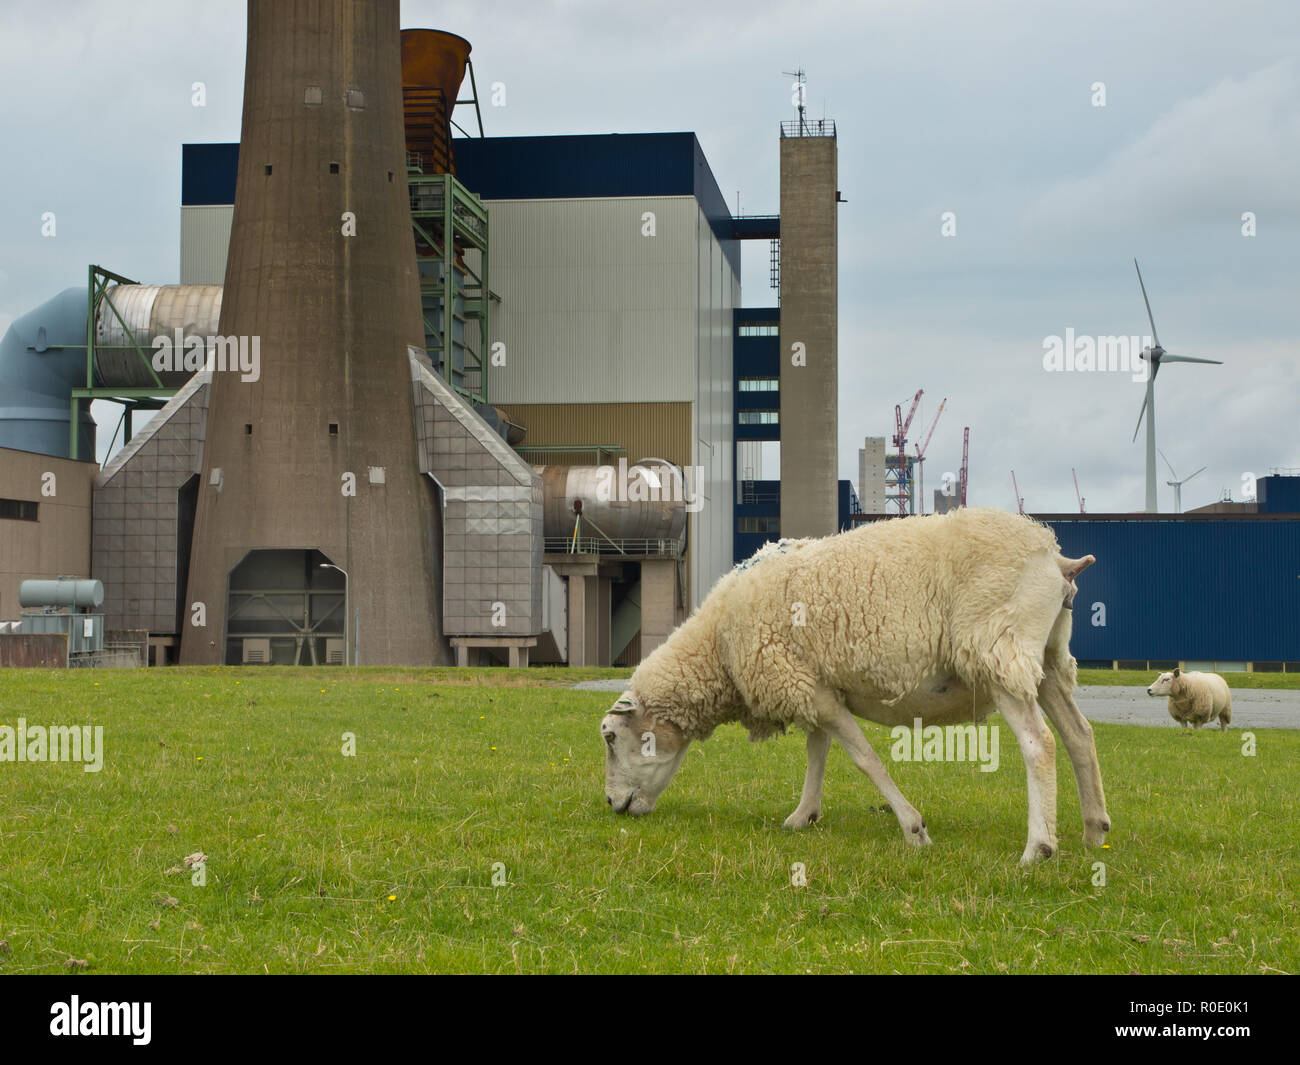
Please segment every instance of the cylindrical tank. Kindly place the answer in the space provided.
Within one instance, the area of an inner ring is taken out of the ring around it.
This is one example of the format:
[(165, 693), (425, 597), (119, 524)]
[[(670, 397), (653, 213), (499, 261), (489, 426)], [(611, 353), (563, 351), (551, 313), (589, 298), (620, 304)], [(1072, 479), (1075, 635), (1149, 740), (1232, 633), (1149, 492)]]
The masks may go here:
[[(146, 357), (152, 359), (154, 338), (165, 335), (174, 346), (177, 328), (182, 329), (182, 338), (217, 336), (223, 289), (220, 285), (115, 285), (108, 288), (107, 298), (100, 303), (96, 323), (96, 376), (101, 385), (124, 387), (152, 387), (153, 379), (142, 364), (123, 325), (129, 328)], [(181, 387), (193, 372), (180, 370), (159, 372), (163, 385), (170, 388)]]
[(401, 32), (402, 78), (406, 144), (407, 150), (417, 156), (424, 173), (456, 173), (452, 151), (449, 121), (466, 69), (471, 46), (467, 40), (454, 34), (430, 29), (408, 29)]
[(642, 540), (681, 539), (687, 526), (686, 496), (688, 488), (680, 466), (654, 459), (641, 461), (629, 467), (625, 464), (600, 466), (535, 466), (543, 481), (544, 537), (563, 537), (572, 535), (575, 522), (575, 502), (580, 500), (582, 516), (613, 540)]
[(61, 578), (56, 580), (36, 579), (22, 581), (19, 590), (20, 607), (44, 607), (97, 608), (103, 605), (104, 597), (103, 584), (98, 580), (90, 579)]

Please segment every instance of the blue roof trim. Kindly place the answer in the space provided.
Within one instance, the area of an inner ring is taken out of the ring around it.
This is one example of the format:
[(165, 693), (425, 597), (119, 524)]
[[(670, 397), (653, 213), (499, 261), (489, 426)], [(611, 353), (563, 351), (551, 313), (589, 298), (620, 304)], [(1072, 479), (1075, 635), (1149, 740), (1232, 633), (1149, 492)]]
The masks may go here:
[(239, 150), (239, 143), (215, 143), (211, 144), (182, 144), (182, 206), (211, 205), (230, 205), (234, 204)]
[[(459, 181), (485, 201), (508, 199), (596, 198), (694, 195), (735, 273), (740, 274), (740, 252), (730, 212), (694, 132), (665, 133), (459, 138), (452, 140)], [(182, 205), (234, 204), (239, 144), (187, 144), (182, 146)]]
[(740, 274), (739, 246), (733, 235), (732, 217), (694, 132), (665, 133), (459, 138), (453, 140), (458, 180), (485, 201), (504, 199), (597, 198), (694, 195), (735, 273)]

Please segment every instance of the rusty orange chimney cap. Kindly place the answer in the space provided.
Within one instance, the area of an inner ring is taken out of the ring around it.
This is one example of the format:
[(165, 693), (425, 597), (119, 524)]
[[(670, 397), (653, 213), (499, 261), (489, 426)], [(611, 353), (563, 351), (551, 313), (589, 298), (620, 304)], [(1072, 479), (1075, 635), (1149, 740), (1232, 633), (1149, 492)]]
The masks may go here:
[(439, 30), (418, 28), (401, 30), (401, 51), (403, 83), (407, 85), (428, 85), (443, 86), (452, 76), (457, 81), (451, 92), (459, 87), (459, 81), (464, 75), (465, 65), (472, 48), (469, 41), (455, 34)]

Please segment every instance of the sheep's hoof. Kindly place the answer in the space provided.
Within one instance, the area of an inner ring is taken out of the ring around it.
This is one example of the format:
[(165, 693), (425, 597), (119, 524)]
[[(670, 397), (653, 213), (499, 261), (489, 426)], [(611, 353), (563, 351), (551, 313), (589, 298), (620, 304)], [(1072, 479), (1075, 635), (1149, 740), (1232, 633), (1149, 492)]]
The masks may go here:
[(1032, 865), (1051, 858), (1056, 854), (1057, 848), (1055, 844), (1044, 841), (1031, 841), (1027, 846), (1020, 861), (1020, 865)]
[(811, 811), (804, 811), (797, 809), (783, 823), (785, 828), (793, 830), (803, 829), (816, 822), (822, 814), (818, 808)]
[(914, 825), (904, 833), (905, 838), (910, 845), (918, 847), (930, 846), (933, 842), (928, 835), (924, 821)]
[(1085, 823), (1084, 844), (1088, 847), (1098, 847), (1104, 844), (1111, 827), (1109, 819), (1096, 823)]

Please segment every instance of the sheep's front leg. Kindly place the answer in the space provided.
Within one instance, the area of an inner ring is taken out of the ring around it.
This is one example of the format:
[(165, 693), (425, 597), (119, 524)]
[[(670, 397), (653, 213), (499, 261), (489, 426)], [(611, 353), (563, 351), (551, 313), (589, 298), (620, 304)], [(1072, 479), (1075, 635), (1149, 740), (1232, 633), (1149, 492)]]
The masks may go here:
[(869, 743), (851, 713), (838, 696), (826, 689), (819, 689), (814, 698), (818, 721), (826, 733), (844, 747), (857, 767), (869, 777), (885, 798), (896, 815), (907, 842), (917, 847), (931, 844), (924, 820), (919, 813), (906, 799), (891, 778), (881, 760)]
[(822, 729), (813, 729), (807, 732), (807, 768), (800, 801), (797, 808), (784, 822), (784, 828), (801, 829), (815, 822), (821, 816), (821, 803), (825, 766), (831, 740), (830, 735)]
[(1030, 864), (1038, 860), (1052, 857), (1057, 852), (1055, 740), (1036, 704), (1003, 692), (996, 695), (996, 706), (1016, 737), (1027, 769), (1028, 813), (1028, 841), (1021, 859), (1021, 864)]

